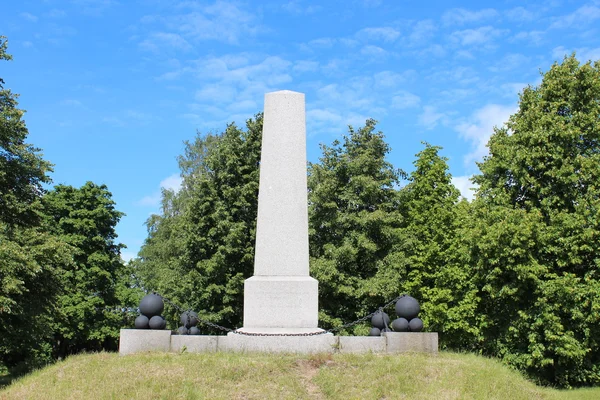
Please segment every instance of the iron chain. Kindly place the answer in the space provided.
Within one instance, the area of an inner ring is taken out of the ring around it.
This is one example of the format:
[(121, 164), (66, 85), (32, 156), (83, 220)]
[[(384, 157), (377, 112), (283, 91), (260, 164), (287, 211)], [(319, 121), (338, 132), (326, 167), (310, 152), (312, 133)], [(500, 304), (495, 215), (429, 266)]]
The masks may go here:
[[(373, 312), (355, 321), (341, 325), (341, 326), (322, 331), (302, 333), (257, 333), (240, 331), (239, 328), (234, 329), (228, 328), (212, 322), (202, 319), (198, 317), (198, 321), (203, 324), (224, 332), (248, 336), (316, 336), (340, 331), (344, 329), (352, 327), (361, 323), (371, 318), (375, 315), (398, 301), (403, 296), (398, 296)], [(182, 308), (157, 292), (153, 291), (152, 293), (161, 297), (163, 301), (182, 313), (188, 311)]]

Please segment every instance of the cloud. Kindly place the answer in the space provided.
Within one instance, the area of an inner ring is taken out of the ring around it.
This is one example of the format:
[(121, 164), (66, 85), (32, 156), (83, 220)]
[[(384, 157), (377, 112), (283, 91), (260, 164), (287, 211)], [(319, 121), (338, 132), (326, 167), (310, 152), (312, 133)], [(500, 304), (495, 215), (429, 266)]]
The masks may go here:
[(541, 43), (546, 32), (538, 30), (533, 30), (531, 31), (522, 31), (517, 33), (513, 38), (513, 40), (529, 42), (531, 44), (538, 45)]
[(447, 115), (444, 113), (437, 112), (435, 107), (431, 106), (423, 106), (423, 112), (419, 115), (418, 119), (418, 123), (422, 126), (429, 130), (435, 128)]
[(488, 152), (487, 144), (494, 131), (494, 127), (501, 127), (508, 121), (509, 117), (517, 111), (517, 106), (506, 106), (495, 104), (489, 104), (477, 110), (470, 116), (466, 122), (462, 122), (455, 127), (461, 138), (471, 143), (471, 151), (463, 157), (465, 165), (470, 165), (475, 161), (480, 161)]
[(411, 33), (409, 36), (409, 41), (412, 45), (425, 42), (433, 37), (434, 33), (437, 29), (436, 24), (431, 20), (428, 19), (419, 21), (414, 25)]
[(405, 91), (398, 91), (392, 98), (391, 107), (395, 109), (402, 109), (411, 108), (415, 107), (419, 105), (421, 100), (420, 97), (409, 92)]
[(152, 34), (146, 39), (139, 43), (141, 49), (157, 53), (162, 52), (166, 49), (170, 49), (186, 51), (190, 51), (192, 47), (188, 41), (184, 39), (181, 35), (173, 33), (158, 32)]
[(600, 47), (594, 48), (589, 48), (585, 47), (573, 49), (569, 50), (562, 46), (558, 46), (552, 50), (552, 54), (553, 58), (560, 61), (566, 56), (570, 56), (574, 51), (576, 54), (576, 58), (582, 62), (600, 60)]
[(415, 75), (415, 71), (411, 70), (404, 71), (403, 73), (400, 73), (393, 71), (386, 70), (375, 73), (374, 77), (375, 85), (379, 87), (386, 88), (393, 88), (404, 82), (411, 77)]
[(20, 16), (28, 21), (32, 22), (36, 22), (38, 21), (38, 17), (34, 15), (27, 12), (24, 12), (20, 14)]
[(470, 181), (473, 176), (458, 176), (451, 178), (451, 183), (460, 191), (462, 196), (469, 201), (471, 201), (474, 199), (475, 191), (478, 186)]
[(56, 9), (52, 9), (48, 12), (47, 16), (51, 18), (61, 18), (66, 16), (67, 14), (64, 10)]
[[(173, 191), (177, 193), (181, 188), (182, 183), (182, 179), (179, 174), (174, 174), (164, 179), (158, 184), (161, 189), (169, 190)], [(160, 205), (161, 197), (161, 191), (157, 191), (152, 194), (144, 197), (135, 203), (139, 206), (153, 207), (157, 207)]]
[(451, 35), (451, 39), (456, 42), (464, 46), (479, 46), (488, 44), (496, 38), (503, 35), (507, 31), (494, 28), (490, 26), (486, 26), (475, 29), (469, 29), (458, 31), (453, 32)]
[(511, 20), (517, 22), (527, 22), (535, 20), (535, 15), (533, 12), (529, 11), (523, 7), (519, 6), (506, 11), (505, 12), (506, 17)]
[(59, 104), (64, 106), (81, 107), (84, 105), (78, 100), (74, 99), (64, 99), (66, 100), (62, 100)]
[(496, 64), (488, 69), (493, 72), (508, 71), (513, 70), (526, 65), (530, 62), (531, 58), (519, 53), (510, 53), (512, 54), (507, 54), (495, 63)]
[(121, 258), (122, 260), (127, 263), (131, 261), (133, 259), (137, 257), (137, 253), (130, 251), (122, 251), (120, 252)]
[(443, 24), (447, 26), (458, 25), (463, 25), (469, 23), (479, 22), (490, 19), (498, 17), (499, 13), (494, 9), (489, 8), (476, 11), (472, 11), (460, 8), (457, 8), (449, 10), (442, 15), (442, 20)]
[(377, 46), (371, 45), (367, 45), (362, 47), (360, 53), (365, 56), (368, 57), (375, 57), (375, 60), (379, 60), (387, 56), (388, 52), (382, 48)]
[(117, 2), (113, 0), (71, 0), (71, 3), (76, 6), (85, 14), (96, 16), (101, 16), (104, 11), (105, 10), (115, 4)]
[(360, 39), (368, 41), (376, 41), (393, 42), (400, 36), (400, 32), (395, 29), (391, 27), (373, 27), (369, 28), (365, 28), (358, 31), (355, 36)]
[(178, 174), (174, 174), (164, 179), (160, 182), (160, 187), (165, 189), (167, 190), (171, 190), (175, 192), (178, 192), (181, 188), (182, 183), (182, 179), (180, 175)]
[(317, 71), (319, 67), (319, 63), (317, 61), (299, 60), (294, 63), (293, 70), (295, 72), (303, 73), (306, 72), (313, 72)]
[(573, 13), (556, 18), (554, 22), (551, 24), (550, 28), (560, 29), (573, 27), (576, 28), (582, 28), (587, 26), (591, 23), (599, 19), (600, 19), (600, 8), (593, 5), (584, 5), (573, 12)]
[(305, 5), (301, 4), (301, 1), (296, 0), (292, 0), (281, 6), (282, 9), (292, 14), (301, 15), (307, 15), (312, 14), (316, 12), (323, 7), (316, 5)]

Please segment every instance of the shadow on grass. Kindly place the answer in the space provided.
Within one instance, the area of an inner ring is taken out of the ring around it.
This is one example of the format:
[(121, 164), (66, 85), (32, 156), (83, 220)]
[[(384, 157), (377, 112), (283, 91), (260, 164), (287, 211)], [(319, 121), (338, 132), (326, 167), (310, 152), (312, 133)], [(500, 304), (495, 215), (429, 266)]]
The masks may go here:
[(18, 376), (11, 374), (7, 372), (4, 372), (0, 373), (0, 390), (5, 388), (11, 384), (12, 382), (18, 378)]

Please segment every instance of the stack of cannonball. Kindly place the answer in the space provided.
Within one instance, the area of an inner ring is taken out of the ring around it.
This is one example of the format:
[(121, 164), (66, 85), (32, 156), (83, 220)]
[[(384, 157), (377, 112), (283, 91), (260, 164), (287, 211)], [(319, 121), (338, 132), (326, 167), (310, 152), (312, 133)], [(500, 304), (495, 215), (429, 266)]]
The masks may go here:
[(423, 328), (423, 321), (418, 316), (420, 310), (420, 306), (417, 300), (410, 296), (404, 295), (396, 302), (395, 309), (398, 318), (393, 321), (391, 325), (393, 330), (396, 332), (420, 332)]
[(393, 331), (389, 327), (390, 319), (387, 313), (386, 314), (383, 310), (379, 310), (379, 311), (375, 313), (371, 319), (371, 323), (373, 327), (370, 332), (368, 336), (379, 336), (383, 333)]
[(154, 294), (147, 294), (141, 301), (139, 307), (141, 315), (135, 319), (135, 329), (148, 329), (161, 330), (166, 328), (166, 321), (161, 314), (164, 309), (164, 303), (161, 296)]
[(410, 296), (404, 295), (396, 302), (395, 309), (398, 318), (391, 322), (391, 329), (389, 328), (390, 318), (385, 312), (379, 311), (372, 317), (371, 322), (373, 327), (368, 336), (379, 336), (383, 333), (392, 331), (397, 332), (420, 332), (423, 328), (423, 321), (417, 317), (420, 311), (420, 306), (417, 300)]
[(180, 321), (182, 325), (178, 329), (178, 333), (182, 335), (199, 335), (201, 331), (197, 328), (198, 320), (198, 313), (191, 311), (187, 311), (181, 314)]

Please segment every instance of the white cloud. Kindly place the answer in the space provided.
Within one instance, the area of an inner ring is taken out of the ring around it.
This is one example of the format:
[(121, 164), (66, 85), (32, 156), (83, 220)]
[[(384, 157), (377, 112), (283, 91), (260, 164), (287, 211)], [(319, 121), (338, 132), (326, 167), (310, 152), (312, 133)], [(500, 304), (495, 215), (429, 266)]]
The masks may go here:
[(505, 10), (505, 15), (511, 20), (517, 22), (528, 22), (534, 20), (535, 16), (533, 12), (529, 11), (523, 7), (519, 6), (506, 11)]
[(137, 257), (137, 253), (129, 251), (121, 251), (121, 258), (125, 263), (129, 262), (133, 259)]
[(490, 26), (486, 26), (475, 29), (469, 29), (458, 31), (453, 32), (451, 35), (452, 40), (459, 43), (464, 46), (476, 46), (488, 44), (496, 38), (503, 35), (507, 31), (494, 28)]
[(323, 48), (327, 49), (333, 47), (336, 41), (336, 39), (328, 37), (323, 37), (325, 38), (320, 38), (312, 40), (308, 42), (308, 46), (312, 48)]
[(27, 12), (24, 12), (20, 14), (20, 16), (28, 21), (32, 22), (36, 22), (38, 21), (38, 17), (32, 14)]
[(356, 37), (365, 40), (392, 42), (396, 40), (400, 36), (400, 32), (395, 29), (391, 27), (373, 27), (362, 29), (356, 33)]
[(473, 200), (475, 194), (475, 190), (478, 186), (470, 181), (473, 176), (458, 176), (456, 177), (452, 177), (451, 182), (461, 193), (462, 197), (463, 197), (469, 201)]
[(513, 38), (513, 40), (520, 40), (528, 42), (531, 44), (538, 45), (542, 42), (543, 37), (545, 33), (544, 31), (534, 30), (530, 31), (522, 31), (517, 33)]
[(178, 174), (174, 174), (164, 179), (160, 182), (160, 187), (165, 189), (167, 190), (171, 190), (175, 192), (178, 192), (181, 188), (182, 183), (182, 179), (180, 175)]
[(82, 107), (82, 103), (78, 100), (74, 99), (64, 99), (66, 100), (62, 100), (59, 104), (65, 106)]
[(146, 39), (140, 42), (139, 46), (145, 50), (157, 53), (162, 52), (166, 49), (170, 49), (188, 51), (192, 49), (192, 47), (188, 41), (184, 39), (181, 35), (173, 33), (158, 32), (152, 34)]
[(464, 158), (465, 165), (469, 166), (475, 161), (480, 161), (488, 152), (487, 144), (494, 131), (494, 127), (501, 127), (504, 123), (508, 121), (510, 115), (514, 114), (517, 110), (516, 106), (506, 106), (495, 104), (488, 104), (474, 112), (467, 121), (457, 125), (455, 129), (463, 139), (471, 143), (471, 150)]
[(387, 71), (381, 71), (375, 74), (374, 77), (375, 85), (379, 87), (388, 88), (393, 88), (404, 82), (411, 77), (415, 75), (415, 71), (411, 70), (408, 70), (401, 73), (385, 70)]
[(578, 28), (582, 28), (587, 26), (591, 23), (599, 19), (600, 19), (600, 8), (593, 5), (584, 5), (573, 12), (573, 13), (556, 18), (552, 25), (549, 27), (558, 29), (563, 28), (569, 28), (573, 27)]
[(584, 63), (590, 60), (592, 61), (600, 60), (600, 47), (594, 48), (589, 48), (585, 47), (573, 49), (567, 49), (562, 46), (560, 46), (553, 49), (552, 54), (553, 58), (560, 61), (566, 56), (570, 56), (574, 51), (576, 54), (576, 56), (579, 61)]
[(301, 4), (301, 1), (296, 0), (292, 0), (281, 6), (282, 9), (292, 14), (301, 15), (306, 15), (314, 13), (322, 8), (320, 6), (316, 5), (305, 5)]
[(391, 107), (395, 109), (400, 109), (411, 108), (415, 107), (419, 105), (421, 100), (420, 97), (409, 92), (405, 91), (398, 91), (392, 98)]
[(433, 21), (428, 19), (419, 21), (415, 24), (409, 37), (410, 44), (416, 44), (424, 42), (430, 39), (434, 34), (437, 29), (437, 25)]
[(380, 47), (372, 45), (366, 45), (361, 48), (361, 54), (368, 57), (384, 57), (387, 55), (387, 51)]
[(418, 123), (427, 129), (431, 130), (437, 126), (446, 116), (446, 114), (439, 112), (437, 112), (435, 107), (431, 106), (423, 106), (423, 112), (419, 115), (418, 119)]
[(319, 64), (317, 61), (300, 60), (295, 62), (293, 68), (294, 72), (300, 72), (298, 73), (309, 72), (314, 72), (318, 70)]
[(530, 61), (531, 58), (519, 53), (513, 53), (511, 54), (507, 54), (501, 59), (497, 61), (495, 65), (488, 69), (493, 72), (505, 71), (509, 71), (527, 65)]
[(494, 9), (489, 8), (476, 11), (472, 11), (460, 8), (456, 8), (448, 11), (444, 13), (442, 17), (442, 21), (446, 26), (455, 25), (463, 25), (468, 23), (479, 22), (490, 19), (498, 17), (499, 13)]
[[(179, 174), (174, 174), (162, 180), (159, 184), (160, 189), (171, 190), (177, 192), (181, 189), (182, 179)], [(159, 207), (161, 199), (161, 194), (160, 190), (150, 195), (144, 197), (135, 203), (139, 206), (154, 207)]]

